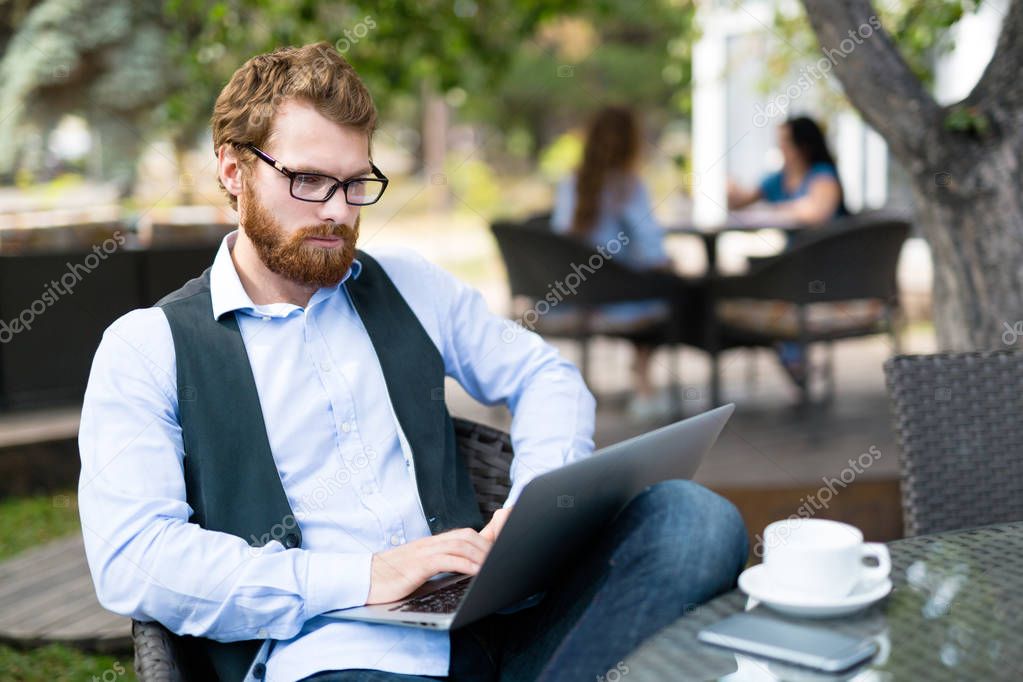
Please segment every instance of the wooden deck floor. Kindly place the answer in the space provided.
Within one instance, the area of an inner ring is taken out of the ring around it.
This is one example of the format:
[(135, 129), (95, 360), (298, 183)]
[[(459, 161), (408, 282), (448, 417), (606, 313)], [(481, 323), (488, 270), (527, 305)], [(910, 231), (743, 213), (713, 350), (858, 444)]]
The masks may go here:
[(0, 641), (23, 647), (33, 647), (51, 643), (63, 643), (94, 651), (110, 652), (130, 649), (131, 633), (130, 620), (107, 611), (98, 603), (86, 561), (82, 538), (77, 534), (30, 550), (0, 564)]

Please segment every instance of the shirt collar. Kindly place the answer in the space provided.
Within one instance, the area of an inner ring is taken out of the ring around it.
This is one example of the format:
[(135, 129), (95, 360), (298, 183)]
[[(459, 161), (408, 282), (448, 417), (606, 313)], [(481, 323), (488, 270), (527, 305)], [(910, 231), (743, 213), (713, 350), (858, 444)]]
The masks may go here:
[[(237, 229), (224, 236), (219, 247), (210, 271), (210, 292), (214, 319), (218, 319), (226, 313), (238, 310), (251, 312), (257, 308), (243, 287), (231, 255), (238, 233)], [(356, 258), (349, 270), (338, 284), (331, 287), (324, 287), (317, 291), (310, 300), (310, 305), (336, 292), (349, 277), (357, 280), (362, 268), (361, 262)]]

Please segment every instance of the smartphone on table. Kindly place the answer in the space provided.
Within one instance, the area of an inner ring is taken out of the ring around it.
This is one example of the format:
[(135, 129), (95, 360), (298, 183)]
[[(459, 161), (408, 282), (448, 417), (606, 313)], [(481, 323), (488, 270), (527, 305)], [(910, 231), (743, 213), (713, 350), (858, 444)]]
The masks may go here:
[(818, 627), (784, 621), (756, 612), (745, 612), (728, 617), (699, 632), (698, 637), (700, 641), (740, 652), (773, 659), (800, 666), (827, 672), (838, 672), (846, 670), (871, 658), (878, 650), (877, 642), (869, 638), (859, 638)]

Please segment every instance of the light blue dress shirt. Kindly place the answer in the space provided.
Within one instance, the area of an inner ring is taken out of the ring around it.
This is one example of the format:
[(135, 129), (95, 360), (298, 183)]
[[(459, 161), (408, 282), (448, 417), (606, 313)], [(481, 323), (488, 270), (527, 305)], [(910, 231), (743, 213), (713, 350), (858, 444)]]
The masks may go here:
[[(178, 420), (175, 354), (170, 329), (162, 308), (139, 309), (122, 316), (106, 330), (94, 360), (84, 401), (79, 437), (82, 468), (78, 497), (87, 557), (100, 602), (106, 609), (138, 619), (159, 621), (175, 632), (226, 641), (265, 639), (258, 661), (266, 659), (268, 680), (294, 680), (328, 669), (371, 668), (407, 674), (447, 675), (451, 645), (447, 632), (326, 619), (322, 612), (363, 604), (369, 595), (371, 555), (431, 535), (417, 491), (412, 455), (394, 414), (376, 353), (343, 284), (319, 289), (304, 308), (288, 303), (255, 305), (242, 286), (230, 254), (238, 231), (225, 236), (211, 269), (212, 317), (235, 310), (256, 384), (272, 453), (303, 537), (303, 548), (286, 549), (274, 539), (258, 550), (237, 536), (208, 530), (187, 522), (193, 509), (186, 503), (181, 429)], [(535, 475), (592, 454), (595, 402), (575, 367), (538, 336), (490, 313), (478, 292), (408, 249), (373, 252), (443, 356), (446, 372), (483, 404), (507, 403), (513, 415), (511, 434), (515, 451), (508, 507)], [(345, 277), (358, 277), (361, 265), (357, 260)]]

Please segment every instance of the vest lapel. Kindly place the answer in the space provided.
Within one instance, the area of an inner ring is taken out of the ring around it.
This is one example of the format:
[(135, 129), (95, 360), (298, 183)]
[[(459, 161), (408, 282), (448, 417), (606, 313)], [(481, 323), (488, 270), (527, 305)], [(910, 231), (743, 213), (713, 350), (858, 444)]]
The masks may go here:
[[(207, 529), (231, 533), (258, 547), (276, 538), (288, 549), (302, 546), (302, 534), (286, 496), (270, 446), (255, 382), (234, 312), (213, 320), (209, 269), (157, 303), (165, 312), (172, 333), (176, 357), (179, 411), (185, 453), (184, 468), (187, 501), (194, 511), (191, 521)], [(442, 357), (423, 327), (381, 266), (369, 255), (359, 251), (363, 269), (358, 278), (345, 284), (373, 344), (398, 422), (412, 450), (418, 489), (432, 534), (456, 527), (482, 528), (483, 523), (466, 463), (456, 447), (453, 423), (444, 403), (444, 369)], [(263, 641), (259, 640), (224, 643), (199, 638), (178, 637), (183, 646), (205, 652), (222, 680), (242, 679)]]
[(383, 372), (392, 406), (412, 451), (418, 489), (433, 534), (454, 527), (482, 527), (482, 520), (475, 502), (475, 495), (466, 465), (457, 452), (453, 425), (444, 400), (444, 365), (442, 357), (421, 323), (379, 263), (365, 252), (358, 251), (362, 269), (358, 278), (350, 278), (345, 284), (358, 314), (367, 330)]

